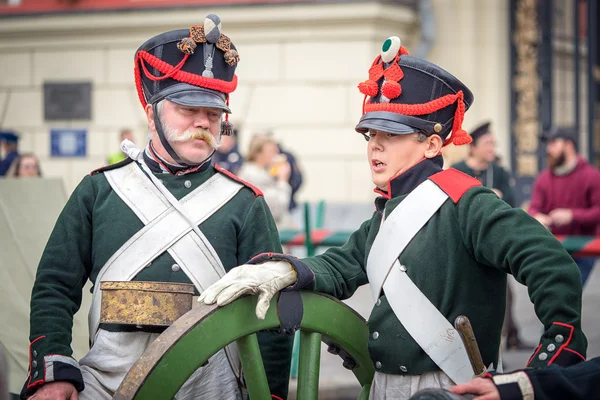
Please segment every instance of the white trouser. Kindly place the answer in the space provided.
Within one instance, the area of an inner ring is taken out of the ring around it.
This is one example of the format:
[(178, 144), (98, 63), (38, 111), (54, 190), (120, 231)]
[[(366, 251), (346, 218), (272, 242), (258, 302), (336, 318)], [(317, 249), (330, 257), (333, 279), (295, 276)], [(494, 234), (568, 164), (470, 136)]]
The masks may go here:
[(418, 391), (429, 388), (434, 389), (440, 388), (445, 389), (449, 388), (454, 385), (453, 381), (442, 371), (437, 371), (414, 376), (387, 374), (376, 372), (373, 380), (369, 397), (370, 400), (403, 400), (408, 399)]
[[(100, 329), (91, 350), (79, 361), (85, 385), (84, 391), (79, 394), (79, 400), (110, 400), (129, 370), (158, 335), (144, 332), (111, 332)], [(242, 398), (234, 375), (227, 360), (224, 350), (221, 350), (210, 359), (208, 365), (197, 370), (193, 374), (180, 389), (175, 398), (179, 400), (238, 400)]]

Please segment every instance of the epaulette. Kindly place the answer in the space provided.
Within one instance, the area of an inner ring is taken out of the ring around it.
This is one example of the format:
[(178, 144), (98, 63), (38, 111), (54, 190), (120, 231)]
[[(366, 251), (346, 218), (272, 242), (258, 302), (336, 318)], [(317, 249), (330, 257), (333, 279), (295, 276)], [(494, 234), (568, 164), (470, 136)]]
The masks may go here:
[(133, 162), (133, 159), (132, 159), (128, 157), (127, 158), (123, 160), (116, 163), (107, 165), (96, 169), (90, 172), (90, 175), (93, 176), (99, 173), (119, 168)]
[(473, 187), (482, 186), (481, 182), (474, 178), (453, 168), (449, 168), (430, 176), (429, 179), (442, 189), (453, 201), (456, 204), (466, 192)]
[(263, 192), (258, 188), (250, 183), (245, 181), (232, 173), (231, 172), (224, 169), (218, 165), (214, 164), (215, 169), (219, 172), (225, 175), (231, 179), (236, 181), (242, 184), (250, 189), (254, 193), (255, 197), (262, 196), (263, 196)]

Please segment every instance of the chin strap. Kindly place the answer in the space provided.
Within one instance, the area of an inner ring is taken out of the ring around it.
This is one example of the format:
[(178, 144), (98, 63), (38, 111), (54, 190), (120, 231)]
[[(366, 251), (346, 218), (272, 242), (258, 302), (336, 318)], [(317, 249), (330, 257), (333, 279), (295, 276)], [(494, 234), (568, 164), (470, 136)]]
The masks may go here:
[(170, 144), (166, 138), (159, 116), (157, 104), (158, 102), (152, 103), (154, 118), (155, 128), (158, 134), (161, 143), (167, 152), (176, 163), (182, 166), (187, 167), (192, 167), (195, 165), (184, 162), (181, 158), (175, 151)]

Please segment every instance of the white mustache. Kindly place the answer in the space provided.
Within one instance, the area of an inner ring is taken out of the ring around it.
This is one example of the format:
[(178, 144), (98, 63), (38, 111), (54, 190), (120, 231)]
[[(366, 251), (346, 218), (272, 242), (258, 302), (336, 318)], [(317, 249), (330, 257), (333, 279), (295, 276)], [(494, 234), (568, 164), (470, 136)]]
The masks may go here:
[(220, 139), (215, 138), (210, 131), (206, 129), (199, 128), (197, 129), (189, 129), (180, 134), (177, 134), (167, 129), (167, 139), (171, 142), (183, 142), (190, 141), (196, 139), (200, 139), (206, 141), (215, 151), (220, 145)]

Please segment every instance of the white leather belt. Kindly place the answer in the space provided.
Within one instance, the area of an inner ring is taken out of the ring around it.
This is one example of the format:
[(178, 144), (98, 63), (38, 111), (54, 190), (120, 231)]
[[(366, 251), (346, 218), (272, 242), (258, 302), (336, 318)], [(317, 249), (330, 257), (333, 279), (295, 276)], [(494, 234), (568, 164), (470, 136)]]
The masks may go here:
[(384, 290), (389, 304), (395, 315), (412, 337), (436, 364), (445, 373), (457, 384), (465, 383), (473, 379), (473, 371), (465, 348), (459, 334), (448, 320), (422, 292), (408, 276), (406, 266), (401, 265), (398, 259), (408, 244), (439, 209), (449, 196), (430, 180), (426, 180), (410, 193), (391, 213), (383, 222), (371, 248), (367, 261), (367, 272), (372, 293), (375, 301), (379, 298), (382, 289)]
[[(98, 327), (101, 301), (100, 281), (127, 281), (132, 279), (146, 266), (163, 252), (168, 251), (195, 286), (201, 292), (225, 274), (225, 270), (216, 252), (202, 233), (200, 237), (183, 216), (170, 203), (135, 163), (131, 163), (123, 167), (105, 172), (106, 178), (115, 192), (133, 211), (145, 225), (142, 229), (121, 246), (102, 268), (95, 282), (92, 304), (89, 315), (90, 335), (92, 342)], [(216, 174), (178, 202), (189, 220), (198, 225), (207, 219), (231, 199), (244, 186), (220, 174)]]

